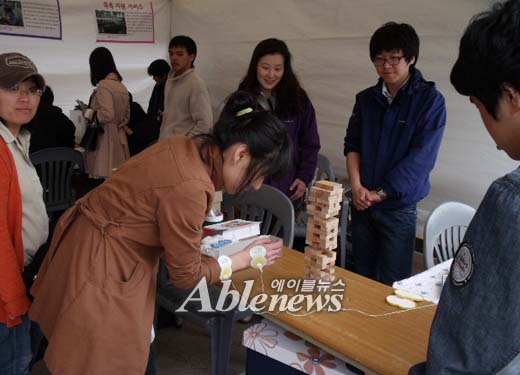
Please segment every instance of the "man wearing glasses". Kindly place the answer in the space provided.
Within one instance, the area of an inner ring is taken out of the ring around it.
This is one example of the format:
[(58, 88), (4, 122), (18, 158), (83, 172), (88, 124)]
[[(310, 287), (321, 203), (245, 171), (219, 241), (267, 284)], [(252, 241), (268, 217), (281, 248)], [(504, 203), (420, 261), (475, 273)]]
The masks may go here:
[(445, 100), (433, 83), (424, 80), (420, 71), (415, 68), (419, 53), (419, 37), (411, 25), (389, 22), (380, 27), (372, 36), (370, 42), (370, 57), (380, 78), (377, 84), (357, 94), (354, 108), (347, 129), (344, 145), (344, 154), (347, 160), (347, 169), (353, 196), (352, 225), (352, 242), (355, 271), (362, 275), (389, 285), (398, 280), (409, 277), (411, 273), (416, 230), (417, 202), (426, 196), (430, 191), (429, 175), (434, 166), (441, 141), (446, 119)]
[(34, 267), (33, 260), (39, 248), (46, 242), (48, 234), (48, 218), (43, 200), (43, 190), (36, 171), (29, 158), (30, 132), (23, 126), (31, 121), (36, 113), (45, 84), (45, 80), (39, 73), (33, 62), (27, 57), (18, 53), (1, 53), (0, 58), (0, 374), (22, 375), (29, 374), (31, 358), (31, 333), (36, 333), (27, 314), (30, 304), (24, 280), (31, 283), (33, 278), (28, 276)]

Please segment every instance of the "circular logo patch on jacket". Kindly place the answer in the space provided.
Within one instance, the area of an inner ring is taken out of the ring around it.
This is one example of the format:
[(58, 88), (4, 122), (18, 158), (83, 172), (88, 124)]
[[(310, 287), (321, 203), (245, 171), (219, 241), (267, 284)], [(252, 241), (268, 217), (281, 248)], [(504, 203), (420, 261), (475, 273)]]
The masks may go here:
[(463, 286), (467, 284), (471, 278), (473, 274), (475, 265), (473, 251), (471, 245), (467, 242), (465, 242), (460, 245), (458, 250), (453, 261), (451, 269), (451, 277), (452, 283), (456, 286)]

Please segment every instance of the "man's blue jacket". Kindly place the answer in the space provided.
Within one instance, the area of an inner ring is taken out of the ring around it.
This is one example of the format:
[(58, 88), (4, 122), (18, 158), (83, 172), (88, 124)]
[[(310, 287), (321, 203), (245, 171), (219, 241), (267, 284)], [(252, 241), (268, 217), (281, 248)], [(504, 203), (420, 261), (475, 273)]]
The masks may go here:
[(440, 145), (446, 121), (445, 99), (432, 82), (425, 81), (419, 70), (411, 67), (409, 80), (398, 92), (390, 106), (382, 93), (382, 78), (377, 84), (357, 94), (356, 101), (347, 129), (344, 145), (345, 156), (350, 152), (358, 152), (361, 156), (360, 176), (362, 185), (369, 190), (384, 189), (389, 198), (376, 206), (381, 209), (393, 209), (416, 203), (427, 195), (430, 189), (429, 175), (434, 166)]

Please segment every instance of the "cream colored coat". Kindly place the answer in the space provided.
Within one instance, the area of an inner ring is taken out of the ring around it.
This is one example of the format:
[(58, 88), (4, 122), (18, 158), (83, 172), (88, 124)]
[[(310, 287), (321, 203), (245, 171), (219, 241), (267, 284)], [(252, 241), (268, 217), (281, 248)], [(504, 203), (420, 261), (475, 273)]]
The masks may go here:
[(109, 73), (105, 79), (100, 81), (93, 95), (91, 107), (95, 111), (98, 122), (102, 127), (105, 132), (99, 135), (96, 151), (85, 151), (85, 164), (86, 172), (92, 177), (106, 177), (110, 176), (115, 168), (119, 168), (120, 165), (130, 157), (127, 139), (126, 135), (132, 133), (128, 126), (130, 118), (130, 109), (129, 94), (125, 86), (122, 84), (114, 73)]
[(170, 277), (176, 286), (183, 288), (194, 287), (201, 277), (206, 277), (210, 283), (218, 281), (220, 268), (216, 260), (202, 255), (199, 249), (204, 219), (211, 206), (216, 189), (222, 189), (222, 155), (215, 147), (207, 149), (204, 163), (200, 156), (198, 143), (187, 137), (173, 137), (149, 148), (127, 162), (103, 184), (83, 198), (60, 219), (49, 250), (31, 292), (35, 299), (30, 312), (31, 320), (38, 322), (49, 342), (45, 358), (46, 363), (53, 375), (144, 375), (148, 356), (156, 293), (156, 277), (160, 255), (164, 254)]
[(213, 126), (213, 116), (209, 92), (204, 81), (200, 77), (193, 68), (178, 76), (174, 76), (174, 71), (170, 72), (165, 87), (165, 96), (164, 111), (162, 123), (160, 130), (160, 139), (164, 139), (176, 135), (183, 135), (192, 136), (210, 132)]

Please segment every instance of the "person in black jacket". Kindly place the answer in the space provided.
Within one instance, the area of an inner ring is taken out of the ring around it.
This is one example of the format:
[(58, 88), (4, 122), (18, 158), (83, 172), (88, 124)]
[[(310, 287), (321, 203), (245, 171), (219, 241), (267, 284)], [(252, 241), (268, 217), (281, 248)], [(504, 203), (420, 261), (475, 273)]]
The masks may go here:
[(156, 83), (149, 101), (149, 105), (147, 113), (150, 118), (161, 124), (164, 110), (164, 95), (165, 85), (170, 68), (170, 67), (167, 61), (162, 59), (158, 59), (153, 61), (149, 66), (147, 71), (150, 76), (152, 76)]
[(130, 155), (133, 156), (137, 154), (158, 140), (160, 128), (160, 122), (158, 122), (144, 111), (140, 104), (134, 101), (132, 94), (129, 94), (130, 106), (130, 121), (127, 126), (134, 132), (131, 135), (127, 136)]
[(28, 128), (31, 132), (30, 149), (30, 153), (46, 148), (61, 147), (67, 147), (74, 148), (75, 144), (74, 135), (75, 131), (75, 127), (72, 121), (62, 112), (61, 108), (53, 105), (54, 97), (52, 89), (47, 85), (42, 95), (38, 109), (36, 114), (32, 121), (28, 124)]

